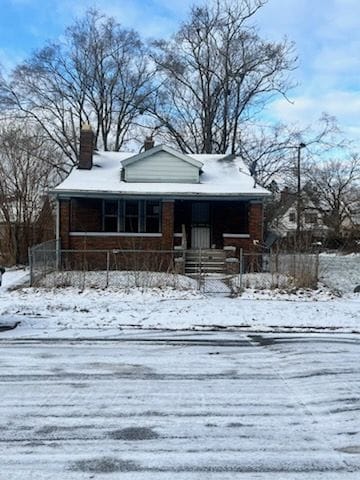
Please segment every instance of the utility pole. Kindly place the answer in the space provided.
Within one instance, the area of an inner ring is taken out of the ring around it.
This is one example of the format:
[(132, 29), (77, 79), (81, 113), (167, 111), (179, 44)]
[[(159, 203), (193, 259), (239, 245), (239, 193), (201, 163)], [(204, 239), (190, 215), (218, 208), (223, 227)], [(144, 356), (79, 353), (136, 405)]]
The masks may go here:
[(301, 216), (302, 212), (301, 205), (301, 149), (305, 148), (306, 146), (307, 145), (301, 142), (296, 148), (297, 148), (297, 221), (296, 236), (297, 246), (299, 245), (301, 230)]

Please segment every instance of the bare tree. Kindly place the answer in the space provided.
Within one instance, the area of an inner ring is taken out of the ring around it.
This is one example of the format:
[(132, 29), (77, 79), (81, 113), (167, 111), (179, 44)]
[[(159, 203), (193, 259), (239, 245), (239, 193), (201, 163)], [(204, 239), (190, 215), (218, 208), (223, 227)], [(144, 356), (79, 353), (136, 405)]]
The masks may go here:
[(255, 116), (274, 95), (279, 94), (285, 95), (290, 85), (288, 74), (294, 68), (295, 60), (292, 44), (285, 40), (279, 43), (273, 43), (262, 40), (252, 22), (256, 13), (266, 2), (262, 0), (254, 0), (222, 1), (218, 0), (209, 6), (193, 7), (190, 17), (171, 40), (154, 42), (152, 55), (161, 79), (161, 85), (153, 102), (149, 107), (160, 123), (165, 140), (174, 142), (183, 151), (197, 153), (234, 153), (238, 151), (241, 131), (244, 123)]
[(50, 43), (14, 70), (8, 83), (3, 78), (0, 87), (0, 97), (3, 107), (33, 118), (42, 128), (53, 142), (74, 165), (78, 159), (78, 134), (83, 122), (91, 122), (94, 128), (96, 145), (106, 150), (119, 150), (131, 136), (131, 128), (143, 110), (143, 105), (150, 92), (152, 73), (148, 66), (144, 46), (136, 32), (122, 28), (113, 18), (106, 17), (95, 10), (89, 10), (84, 17), (66, 30), (63, 43)]
[(6, 254), (9, 260), (17, 263), (26, 261), (27, 255), (27, 247), (34, 242), (40, 241), (48, 228), (52, 230), (52, 219), (49, 215), (44, 223), (44, 216), (41, 225), (38, 221), (44, 208), (48, 207), (46, 194), (47, 188), (56, 182), (56, 175), (52, 163), (55, 159), (56, 153), (41, 131), (32, 129), (25, 123), (21, 125), (2, 125), (0, 129), (0, 189), (1, 247), (2, 255)]
[(341, 158), (325, 160), (321, 162), (313, 163), (312, 167), (308, 169), (307, 176), (311, 183), (313, 194), (317, 197), (319, 208), (322, 212), (326, 223), (330, 229), (331, 235), (335, 238), (340, 238), (345, 229), (351, 227), (353, 207), (359, 204), (360, 200), (360, 158), (358, 154), (349, 154), (345, 156)]
[(257, 183), (265, 187), (269, 187), (273, 181), (279, 181), (292, 189), (296, 189), (298, 179), (297, 162), (298, 148), (301, 143), (306, 147), (302, 152), (301, 165), (303, 180), (306, 181), (305, 175), (312, 166), (314, 158), (319, 158), (337, 150), (342, 150), (347, 144), (335, 118), (324, 112), (315, 125), (309, 125), (304, 127), (288, 124), (265, 125), (249, 124), (241, 131), (238, 153), (244, 160)]

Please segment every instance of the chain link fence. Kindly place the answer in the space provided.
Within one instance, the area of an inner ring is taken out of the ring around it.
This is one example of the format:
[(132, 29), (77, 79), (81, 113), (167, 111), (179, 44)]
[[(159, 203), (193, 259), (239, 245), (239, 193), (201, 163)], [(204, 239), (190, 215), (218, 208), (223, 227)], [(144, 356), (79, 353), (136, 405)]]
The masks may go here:
[(66, 287), (70, 286), (82, 289), (90, 287), (102, 288), (115, 287), (125, 288), (142, 287), (156, 287), (169, 286), (177, 288), (196, 288), (196, 281), (182, 276), (184, 262), (182, 252), (174, 251), (116, 249), (110, 250), (68, 250), (60, 249), (58, 244), (54, 241), (39, 245), (29, 250), (30, 286), (59, 287)]
[(312, 289), (317, 288), (319, 273), (319, 255), (316, 253), (312, 254), (298, 253), (275, 253), (271, 252), (265, 253), (252, 253), (240, 251), (239, 257), (226, 258), (225, 261), (223, 272), (214, 274), (206, 272), (205, 267), (199, 274), (198, 281), (199, 287), (204, 293), (233, 294), (239, 294), (245, 289), (249, 288), (262, 290), (277, 289), (291, 290), (301, 288), (307, 288)]
[(229, 255), (219, 256), (219, 252), (201, 254), (196, 254), (196, 263), (193, 257), (186, 255), (190, 251), (174, 250), (163, 251), (157, 250), (61, 250), (58, 242), (53, 240), (31, 248), (29, 252), (30, 274), (30, 286), (54, 287), (101, 288), (115, 287), (120, 288), (148, 288), (169, 286), (182, 289), (198, 289), (205, 293), (238, 294), (246, 288), (268, 289), (281, 288), (316, 288), (319, 272), (319, 256), (315, 254), (291, 253), (250, 253), (241, 251), (237, 257), (234, 251)]
[(241, 291), (245, 288), (270, 289), (280, 288), (281, 289), (304, 288), (316, 288), (319, 276), (319, 257), (318, 253), (310, 254), (294, 252), (295, 253), (247, 253), (241, 254), (240, 263), (239, 282), (238, 287)]
[(28, 255), (30, 274), (30, 286), (34, 285), (48, 274), (50, 274), (57, 270), (57, 269), (60, 264), (60, 242), (55, 239), (34, 246), (29, 248)]

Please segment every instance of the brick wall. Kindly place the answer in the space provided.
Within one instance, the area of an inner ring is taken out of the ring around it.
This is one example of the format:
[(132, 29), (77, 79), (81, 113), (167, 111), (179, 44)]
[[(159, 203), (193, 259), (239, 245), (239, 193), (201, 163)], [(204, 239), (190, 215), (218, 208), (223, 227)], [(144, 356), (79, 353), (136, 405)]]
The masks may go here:
[(249, 232), (251, 240), (257, 240), (262, 243), (263, 239), (263, 207), (262, 203), (254, 203), (256, 202), (250, 204), (249, 213)]
[(174, 243), (174, 201), (164, 201), (162, 204), (162, 250), (172, 250)]
[(102, 200), (98, 199), (88, 199), (81, 198), (77, 199), (71, 199), (71, 216), (70, 227), (72, 231), (85, 232), (93, 232), (102, 231)]
[(101, 210), (97, 204), (98, 200), (89, 200), (89, 208), (86, 208), (86, 200), (60, 200), (60, 233), (62, 249), (99, 249), (104, 250), (117, 249), (172, 250), (174, 245), (174, 202), (170, 201), (164, 201), (162, 205), (162, 236), (129, 236), (115, 235), (105, 236), (101, 235), (97, 236), (69, 236), (70, 231), (101, 232), (101, 219), (100, 214)]
[[(75, 207), (72, 212), (70, 200), (60, 200), (60, 233), (63, 249), (137, 249), (172, 250), (174, 246), (174, 201), (164, 201), (162, 204), (162, 236), (155, 237), (123, 236), (93, 236), (89, 237), (83, 236), (69, 236), (69, 231), (101, 231), (101, 219), (99, 215), (99, 210), (96, 205), (96, 201), (90, 202), (88, 211), (83, 204), (76, 214)], [(248, 213), (248, 228), (249, 238), (233, 238), (225, 237), (223, 240), (223, 246), (235, 246), (239, 249), (241, 248), (247, 251), (254, 251), (254, 245), (253, 240), (263, 241), (263, 204), (254, 202), (249, 204)], [(75, 206), (78, 210), (79, 205)], [(220, 244), (218, 248), (222, 248)]]
[(254, 252), (257, 248), (255, 243), (254, 245), (254, 240), (259, 242), (261, 244), (263, 241), (263, 206), (261, 202), (257, 203), (253, 202), (255, 203), (250, 203), (248, 213), (248, 227), (249, 238), (238, 238), (224, 237), (224, 246), (235, 246), (237, 249), (236, 255), (238, 255), (241, 248), (246, 252)]
[(70, 239), (69, 234), (70, 230), (71, 208), (70, 209), (71, 204), (71, 200), (61, 200), (59, 204), (59, 225), (60, 229), (61, 247), (63, 249), (70, 249)]
[(70, 236), (69, 249), (90, 250), (95, 250), (99, 249), (104, 250), (115, 250), (119, 249), (140, 250), (158, 250), (162, 249), (162, 237), (151, 237), (107, 236), (87, 236)]

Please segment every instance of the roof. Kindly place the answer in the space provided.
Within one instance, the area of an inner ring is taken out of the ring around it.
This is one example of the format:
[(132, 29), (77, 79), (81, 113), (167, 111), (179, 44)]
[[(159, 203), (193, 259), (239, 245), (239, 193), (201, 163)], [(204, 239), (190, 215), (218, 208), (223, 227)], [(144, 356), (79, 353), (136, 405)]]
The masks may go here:
[[(211, 154), (200, 154), (186, 155), (176, 152), (177, 156), (185, 157), (189, 163), (202, 165), (200, 179), (200, 183), (144, 183), (126, 182), (122, 180), (121, 171), (125, 165), (145, 157), (131, 152), (95, 152), (93, 160), (93, 168), (89, 170), (74, 169), (66, 179), (52, 191), (57, 195), (87, 195), (91, 196), (100, 195), (143, 195), (179, 197), (200, 196), (235, 196), (262, 197), (270, 195), (269, 191), (255, 184), (245, 164), (241, 158), (227, 155)], [(151, 152), (155, 153), (162, 150), (169, 151), (170, 147), (160, 146), (143, 153)]]
[(161, 151), (164, 151), (174, 156), (179, 159), (196, 167), (200, 168), (203, 166), (202, 162), (197, 160), (192, 156), (181, 153), (172, 148), (165, 145), (158, 145), (148, 150), (132, 156), (122, 161), (122, 166), (124, 167), (137, 162), (145, 159)]

